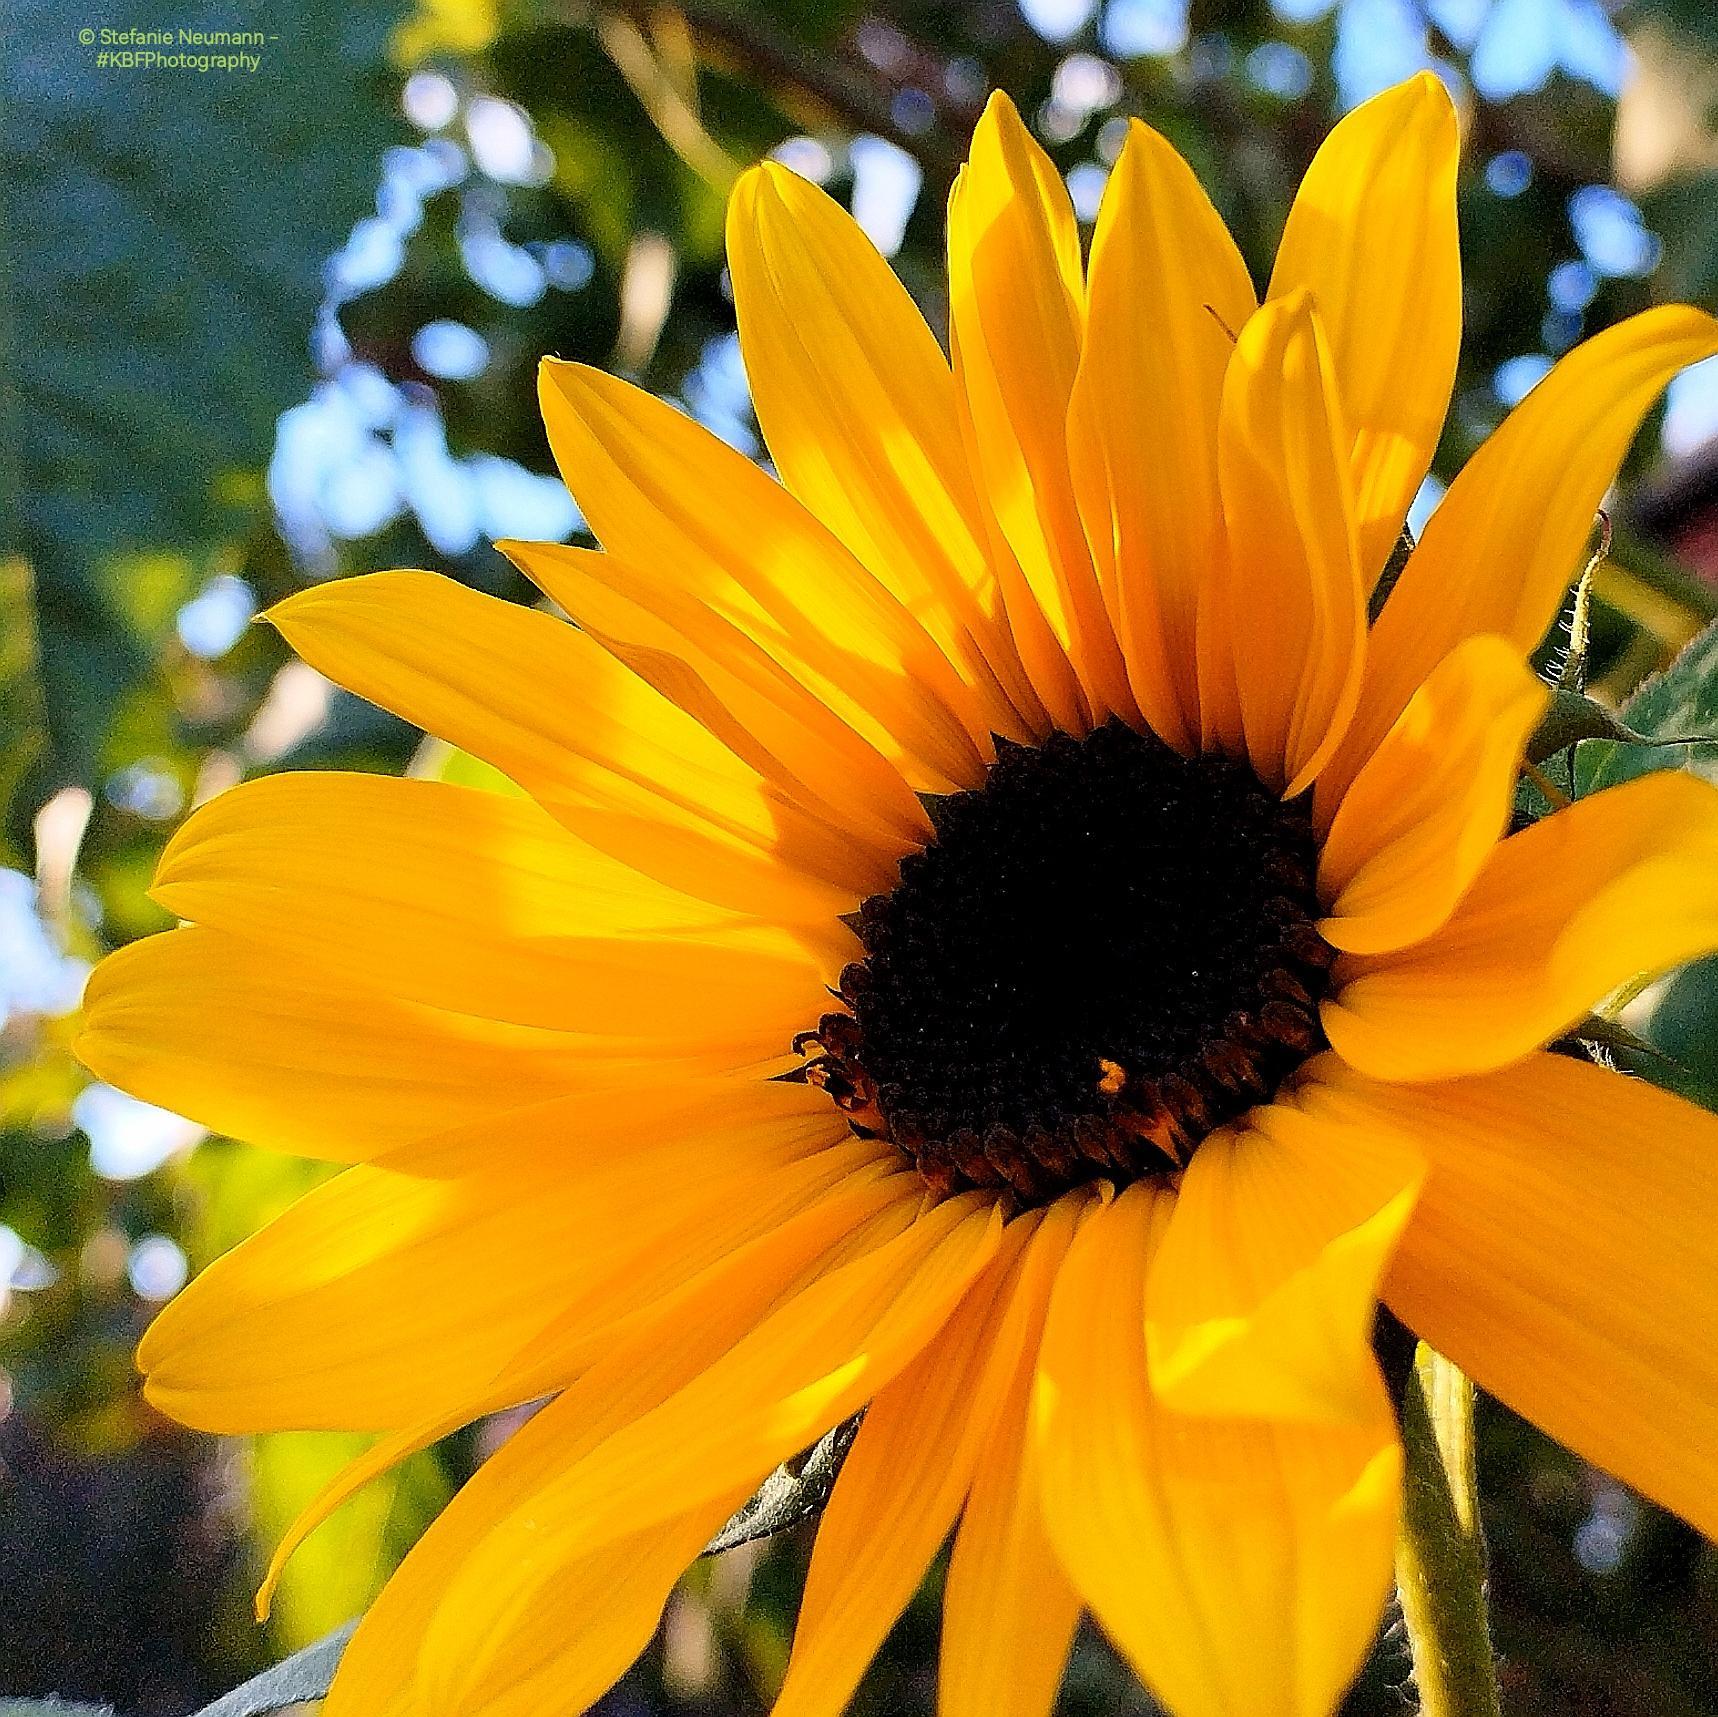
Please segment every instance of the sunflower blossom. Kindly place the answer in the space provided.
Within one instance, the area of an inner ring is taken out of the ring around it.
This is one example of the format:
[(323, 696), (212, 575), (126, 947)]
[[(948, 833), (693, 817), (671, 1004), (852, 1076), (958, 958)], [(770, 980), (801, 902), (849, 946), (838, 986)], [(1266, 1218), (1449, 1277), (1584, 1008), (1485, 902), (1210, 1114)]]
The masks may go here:
[(988, 106), (949, 205), (950, 360), (889, 268), (836, 203), (775, 164), (751, 171), (733, 196), (727, 237), (742, 347), (777, 479), (641, 389), (577, 364), (546, 362), (540, 394), (551, 447), (601, 549), (502, 545), (569, 622), (414, 571), (347, 579), (294, 596), (272, 620), (329, 677), (496, 767), (519, 793), (333, 772), (257, 779), (197, 810), (165, 851), (154, 896), (186, 925), (117, 953), (92, 981), (81, 1053), (100, 1076), (244, 1140), (353, 1165), (210, 1268), (158, 1317), (140, 1351), (152, 1402), (210, 1432), (337, 1427), (379, 1434), (281, 1548), (391, 1462), (487, 1412), (547, 1400), (428, 1529), (356, 1633), (327, 1717), (533, 1717), (584, 1710), (646, 1645), (676, 1578), (768, 1471), (866, 1409), (819, 1529), (777, 1717), (837, 1714), (950, 1532), (939, 1706), (945, 1717), (1044, 1717), (1084, 1610), (1177, 1717), (1325, 1717), (1365, 1656), (1389, 1588), (1402, 1478), (1397, 1426), (1370, 1340), (1379, 1301), (1513, 1408), (1709, 1533), (1718, 1530), (1718, 1118), (1601, 1067), (1546, 1051), (1618, 984), (1718, 947), (1718, 794), (1687, 775), (1651, 774), (1505, 835), (1522, 749), (1546, 702), (1526, 658), (1551, 627), (1627, 443), (1673, 373), (1718, 349), (1718, 324), (1686, 307), (1648, 310), (1565, 356), (1458, 475), (1371, 624), (1370, 602), (1440, 435), (1460, 342), (1456, 114), (1426, 76), (1356, 109), (1328, 137), (1297, 196), (1264, 300), (1190, 168), (1155, 131), (1133, 123), (1085, 261), (1063, 183), (1004, 97)]

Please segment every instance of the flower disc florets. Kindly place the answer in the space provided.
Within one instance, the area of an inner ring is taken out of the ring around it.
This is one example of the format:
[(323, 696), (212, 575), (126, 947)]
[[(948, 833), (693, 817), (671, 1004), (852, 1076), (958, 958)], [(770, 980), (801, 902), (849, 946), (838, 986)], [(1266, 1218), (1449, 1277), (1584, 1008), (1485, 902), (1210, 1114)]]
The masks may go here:
[(1282, 803), (1243, 763), (1211, 753), (1189, 759), (1150, 735), (1113, 721), (1080, 739), (1058, 734), (1036, 749), (1001, 742), (983, 787), (929, 801), (936, 838), (901, 862), (898, 886), (866, 900), (853, 922), (867, 955), (844, 970), (839, 987), (848, 1012), (826, 1014), (803, 1043), (820, 1049), (810, 1069), (861, 1128), (887, 1136), (909, 1155), (935, 1192), (989, 1186), (1035, 1205), (1085, 1181), (1173, 1172), (1205, 1133), (1270, 1096), (1287, 1073), (1324, 1044), (1316, 1010), (1334, 954), (1316, 930), (1316, 844), (1306, 802)]

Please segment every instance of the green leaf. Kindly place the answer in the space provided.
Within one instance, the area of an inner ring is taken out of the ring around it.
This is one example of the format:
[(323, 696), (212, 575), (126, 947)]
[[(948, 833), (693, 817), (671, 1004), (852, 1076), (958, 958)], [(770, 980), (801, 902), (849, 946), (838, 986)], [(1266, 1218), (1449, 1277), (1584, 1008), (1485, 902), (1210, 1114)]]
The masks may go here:
[(1651, 747), (1685, 743), (1696, 736), (1681, 734), (1659, 738), (1635, 730), (1612, 710), (1579, 692), (1561, 686), (1553, 688), (1546, 713), (1529, 740), (1525, 753), (1529, 761), (1538, 764), (1582, 741), (1602, 739), (1626, 745)]
[[(261, 479), (279, 413), (305, 395), (314, 379), (308, 335), (324, 293), (323, 263), (374, 201), (380, 153), (397, 129), (383, 49), (399, 0), (280, 0), (240, 18), (221, 0), (142, 0), (122, 14), (93, 9), (86, 20), (55, 0), (13, 0), (0, 82), (7, 120), (0, 156), (0, 215), (9, 243), (4, 324), (14, 331), (1, 400), (7, 542), (35, 566), (48, 727), (60, 775), (93, 780), (110, 711), (153, 668), (176, 609), (206, 574), (212, 551), (250, 529), (265, 503)], [(255, 71), (97, 66), (100, 28), (153, 31), (261, 29)]]
[(293, 1706), (322, 1699), (328, 1692), (341, 1656), (356, 1624), (351, 1622), (286, 1659), (196, 1713), (194, 1717), (265, 1717)]
[(1664, 672), (1648, 680), (1626, 703), (1619, 715), (1634, 739), (1596, 739), (1582, 745), (1577, 756), (1577, 785), (1583, 795), (1656, 770), (1679, 768), (1718, 782), (1718, 622), (1697, 636)]

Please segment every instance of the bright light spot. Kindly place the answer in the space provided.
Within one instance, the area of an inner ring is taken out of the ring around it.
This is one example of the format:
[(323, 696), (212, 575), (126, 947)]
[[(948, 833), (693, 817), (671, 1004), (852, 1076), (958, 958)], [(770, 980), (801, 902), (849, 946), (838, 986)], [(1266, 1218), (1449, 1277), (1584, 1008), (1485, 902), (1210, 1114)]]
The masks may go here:
[(883, 255), (892, 256), (898, 251), (922, 184), (922, 172), (916, 161), (899, 147), (879, 137), (863, 135), (854, 139), (849, 152), (854, 178), (852, 215)]
[(1247, 57), (1246, 66), (1248, 77), (1256, 87), (1285, 101), (1297, 100), (1305, 96), (1311, 87), (1312, 69), (1307, 56), (1292, 44), (1276, 41), (1259, 44)]
[(299, 745), (326, 722), (334, 689), (331, 683), (307, 663), (294, 659), (282, 665), (244, 736), (246, 750), (257, 762), (275, 762)]
[(402, 235), (393, 224), (378, 215), (367, 217), (355, 224), (345, 246), (331, 260), (328, 266), (332, 285), (337, 295), (344, 297), (356, 296), (388, 281), (397, 273), (405, 255)]
[(1557, 309), (1568, 312), (1581, 312), (1592, 302), (1598, 283), (1596, 274), (1590, 265), (1582, 261), (1570, 259), (1557, 264), (1552, 270), (1547, 280), (1547, 293), (1550, 301)]
[(421, 129), (429, 131), (444, 128), (455, 116), (458, 109), (458, 93), (452, 82), (442, 74), (432, 71), (419, 71), (408, 79), (402, 91), (402, 109), (408, 119)]
[(1062, 42), (1077, 34), (1089, 21), (1095, 8), (1096, 0), (1020, 0), (1021, 13), (1031, 28), (1047, 42)]
[(29, 1014), (56, 1017), (70, 1012), (78, 1004), (89, 969), (87, 963), (62, 954), (37, 912), (37, 889), (33, 878), (14, 870), (0, 869), (0, 1028), (13, 1016)]
[(1074, 53), (1062, 60), (1053, 75), (1052, 96), (1055, 101), (1084, 115), (1113, 106), (1122, 96), (1122, 81), (1117, 67), (1089, 53)]
[(38, 1251), (27, 1243), (9, 1226), (0, 1223), (0, 1290), (39, 1291), (52, 1285), (58, 1278), (58, 1273), (50, 1262)]
[(1427, 522), (1446, 493), (1446, 485), (1434, 476), (1428, 474), (1422, 481), (1408, 512), (1406, 524), (1417, 543), (1423, 532)]
[(833, 171), (834, 163), (829, 149), (821, 142), (809, 136), (794, 136), (785, 140), (771, 152), (772, 158), (807, 180), (820, 185), (826, 183)]
[(192, 654), (207, 660), (218, 659), (231, 649), (255, 615), (257, 604), (256, 593), (246, 581), (230, 574), (222, 574), (211, 579), (201, 592), (181, 608), (176, 618), (176, 630), (181, 641)]
[(1464, 50), (1471, 49), (1495, 0), (1427, 0), (1427, 14), (1445, 36), (1456, 46)]
[(1425, 21), (1412, 0), (1345, 0), (1340, 12), (1332, 66), (1345, 108), (1354, 106), (1432, 64)]
[(1677, 456), (1685, 456), (1694, 452), (1718, 435), (1718, 357), (1706, 359), (1681, 372), (1669, 384), (1662, 438), (1666, 451)]
[(1493, 377), (1493, 389), (1498, 399), (1506, 406), (1514, 407), (1552, 368), (1552, 360), (1543, 352), (1522, 355), (1506, 360), (1497, 367)]
[(1577, 1559), (1588, 1572), (1603, 1575), (1614, 1573), (1621, 1563), (1638, 1528), (1641, 1510), (1635, 1498), (1619, 1486), (1606, 1483), (1594, 1498), (1591, 1510), (1574, 1535), (1573, 1547)]
[(1105, 48), (1120, 57), (1165, 56), (1177, 53), (1185, 46), (1188, 38), (1188, 0), (1110, 0), (1102, 22), (1100, 38)]
[(1100, 126), (1094, 141), (1095, 154), (1100, 162), (1106, 165), (1113, 166), (1122, 154), (1129, 132), (1129, 121), (1118, 115), (1107, 120)]
[(104, 786), (105, 795), (115, 807), (149, 820), (164, 821), (177, 816), (184, 804), (184, 791), (176, 775), (163, 763), (157, 760), (140, 760), (110, 776)]
[(594, 273), (594, 256), (589, 247), (574, 240), (555, 240), (544, 244), (539, 251), (539, 260), (550, 285), (562, 291), (579, 291), (589, 283)]
[(490, 95), (473, 98), (466, 109), (465, 127), (473, 158), (480, 170), (499, 183), (527, 185), (544, 184), (553, 172), (553, 158), (535, 135), (529, 116), (516, 104)]
[(1108, 177), (1108, 169), (1090, 162), (1077, 165), (1066, 174), (1067, 187), (1078, 219), (1088, 222), (1096, 219)]
[(1530, 186), (1533, 176), (1533, 165), (1529, 156), (1518, 150), (1508, 150), (1493, 156), (1486, 165), (1485, 176), (1487, 184), (1494, 194), (1502, 198), (1511, 199), (1520, 195)]
[(441, 319), (429, 323), (418, 329), (412, 340), (412, 351), (415, 360), (424, 371), (441, 379), (455, 381), (470, 380), (481, 374), (490, 357), (488, 342), (478, 332), (457, 321)]
[(473, 280), (492, 297), (515, 308), (529, 308), (541, 299), (548, 285), (545, 270), (531, 252), (506, 240), (493, 216), (471, 214), (461, 222), (460, 239), (462, 259)]
[(73, 1119), (90, 1139), (90, 1162), (96, 1174), (110, 1181), (127, 1181), (148, 1174), (172, 1156), (191, 1147), (207, 1134), (203, 1127), (104, 1084), (86, 1086), (73, 1103)]
[(1334, 0), (1271, 0), (1271, 11), (1286, 22), (1297, 24), (1306, 24), (1314, 22), (1326, 16), (1332, 8)]
[(158, 1302), (168, 1300), (183, 1287), (188, 1275), (188, 1262), (183, 1251), (172, 1239), (160, 1234), (151, 1234), (141, 1239), (133, 1247), (128, 1258), (127, 1273), (133, 1290), (143, 1299)]
[(1607, 185), (1587, 185), (1571, 194), (1567, 208), (1575, 236), (1588, 262), (1599, 274), (1614, 277), (1640, 277), (1651, 273), (1661, 259), (1662, 245), (1657, 236), (1646, 229), (1641, 212), (1630, 200)]
[(558, 477), (535, 475), (509, 459), (480, 454), (467, 461), (481, 523), (481, 535), (492, 539), (517, 538), (539, 541), (564, 540), (579, 526), (580, 516), (568, 490)]

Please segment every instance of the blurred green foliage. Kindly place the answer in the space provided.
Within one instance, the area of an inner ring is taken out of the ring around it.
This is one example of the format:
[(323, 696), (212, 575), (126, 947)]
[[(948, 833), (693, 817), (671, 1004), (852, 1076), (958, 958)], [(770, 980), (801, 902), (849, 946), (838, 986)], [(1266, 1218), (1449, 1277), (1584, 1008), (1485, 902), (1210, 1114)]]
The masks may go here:
[[(242, 620), (305, 582), (395, 565), (430, 565), (516, 601), (531, 596), (487, 539), (578, 526), (539, 482), (552, 474), (534, 405), (534, 365), (549, 352), (626, 372), (757, 450), (735, 358), (720, 238), (725, 191), (738, 168), (785, 143), (843, 199), (905, 184), (896, 267), (940, 328), (942, 205), (986, 91), (1007, 88), (1079, 186), (1102, 179), (1122, 115), (1146, 116), (1190, 155), (1262, 278), (1298, 179), (1367, 51), (1433, 52), (1464, 89), (1467, 346), (1438, 473), (1446, 479), (1494, 425), (1536, 361), (1654, 300), (1684, 295), (1718, 308), (1718, 15), (1696, 0), (1620, 12), (1642, 68), (1622, 107), (1590, 78), (1547, 67), (1515, 93), (1476, 94), (1477, 60), (1504, 2), (1269, 7), (1263, 0), (1198, 0), (1180, 31), (1174, 2), (1068, 4), (1065, 36), (1011, 0), (684, 0), (458, 0), (140, 4), (93, 26), (262, 28), (270, 38), (252, 76), (99, 70), (63, 6), (18, 0), (9, 14), (2, 219), (8, 359), (0, 396), (0, 874), (35, 888), (29, 926), (0, 919), (0, 1270), (0, 1535), (0, 1686), (111, 1702), (127, 1717), (178, 1714), (355, 1612), (480, 1451), (482, 1432), (419, 1458), (318, 1531), (294, 1563), (266, 1634), (251, 1628), (248, 1593), (275, 1537), (351, 1445), (343, 1438), (263, 1438), (242, 1453), (166, 1426), (136, 1395), (129, 1353), (179, 1250), (196, 1267), (293, 1199), (321, 1172), (218, 1140), (118, 1160), (70, 1053), (65, 973), (167, 920), (146, 894), (155, 855), (187, 806), (245, 775), (297, 766), (488, 774), (292, 665), (273, 632)], [(1493, 1408), (1481, 1455), (1510, 1712), (1664, 1716), (1718, 1710), (1718, 1563), (1693, 1535)], [(760, 1711), (782, 1671), (809, 1536), (803, 1529), (695, 1569), (613, 1711)], [(1617, 551), (1595, 580), (1593, 689), (1615, 703), (1670, 660), (1718, 611), (1718, 586), (1675, 559), (1676, 533), (1629, 518), (1628, 494), (1663, 464), (1649, 433), (1625, 483)], [(1676, 1060), (1641, 1067), (1718, 1099), (1718, 964), (1702, 965), (1639, 1000), (1630, 1021)], [(1718, 732), (1718, 648), (1710, 635), (1627, 708), (1641, 732)], [(935, 1590), (906, 1615), (862, 1695), (866, 1711), (930, 1710), (934, 1692)], [(1596, 266), (1575, 198), (1621, 182), (1651, 243), (1638, 264)], [(1069, 1676), (1069, 1713), (1148, 1710), (1101, 1640), (1085, 1636)], [(1350, 1701), (1351, 1717), (1398, 1710), (1406, 1659), (1386, 1641)], [(1691, 757), (1584, 747), (1582, 784)], [(1516, 0), (1563, 42), (1604, 14), (1569, 0)], [(45, 1519), (69, 1576), (37, 1581)], [(114, 1588), (143, 1591), (142, 1608), (114, 1610)]]

